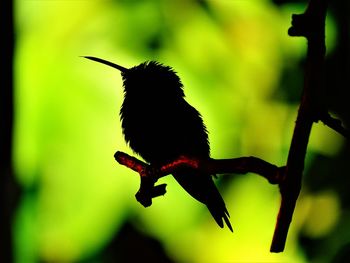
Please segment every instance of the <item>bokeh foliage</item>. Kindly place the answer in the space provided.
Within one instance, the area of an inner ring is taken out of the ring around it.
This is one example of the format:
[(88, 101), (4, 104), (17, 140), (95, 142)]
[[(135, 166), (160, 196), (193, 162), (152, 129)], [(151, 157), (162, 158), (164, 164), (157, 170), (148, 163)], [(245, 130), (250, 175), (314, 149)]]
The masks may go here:
[[(236, 1), (217, 0), (201, 1), (190, 0), (118, 1), (62, 1), (16, 0), (16, 28), (15, 87), (16, 109), (14, 162), (18, 179), (23, 187), (23, 194), (14, 225), (17, 262), (73, 262), (82, 261), (105, 262), (106, 253), (113, 255), (117, 250), (105, 250), (122, 234), (128, 236), (125, 225), (130, 225), (137, 233), (159, 241), (168, 259), (174, 262), (220, 262), (224, 261), (275, 262), (307, 262), (307, 253), (297, 240), (301, 232), (308, 237), (324, 237), (331, 233), (341, 218), (342, 213), (337, 192), (325, 189), (316, 193), (303, 188), (290, 231), (285, 252), (281, 254), (269, 254), (269, 247), (280, 202), (278, 189), (255, 175), (225, 175), (216, 181), (226, 201), (235, 232), (231, 234), (227, 229), (219, 229), (205, 207), (189, 197), (171, 177), (162, 179), (168, 186), (166, 195), (156, 199), (150, 208), (145, 209), (136, 202), (134, 195), (138, 188), (138, 175), (113, 161), (113, 153), (117, 150), (132, 153), (123, 140), (118, 114), (123, 97), (121, 78), (115, 70), (92, 63), (78, 56), (92, 55), (113, 61), (128, 68), (146, 60), (156, 60), (175, 68), (183, 81), (188, 101), (200, 111), (208, 128), (213, 158), (226, 158), (252, 155), (282, 166), (286, 161), (302, 83), (302, 68), (300, 64), (305, 54), (305, 40), (287, 37), (291, 13), (303, 12), (305, 4), (288, 4), (278, 7), (268, 0)], [(312, 132), (306, 169), (311, 169), (314, 159), (320, 156), (333, 160), (341, 150), (344, 142), (340, 135), (321, 125), (317, 125)], [(328, 54), (334, 48), (337, 36), (336, 26), (330, 14), (327, 21), (327, 42)], [(143, 249), (135, 244), (129, 250), (136, 254)]]

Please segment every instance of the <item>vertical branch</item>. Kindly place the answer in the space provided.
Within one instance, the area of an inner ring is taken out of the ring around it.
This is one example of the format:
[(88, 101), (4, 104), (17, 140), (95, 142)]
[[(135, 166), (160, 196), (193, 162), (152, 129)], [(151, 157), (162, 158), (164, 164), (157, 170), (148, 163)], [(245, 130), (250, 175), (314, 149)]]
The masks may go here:
[(324, 101), (324, 81), (322, 77), (324, 73), (325, 39), (325, 22), (327, 7), (327, 0), (310, 0), (309, 4), (304, 14), (296, 15), (292, 15), (292, 26), (288, 32), (290, 36), (301, 36), (306, 37), (308, 42), (307, 57), (305, 72), (303, 92), (290, 148), (287, 162), (285, 179), (280, 185), (281, 196), (282, 198), (276, 226), (270, 250), (272, 252), (283, 252), (288, 232), (289, 226), (291, 222), (297, 199), (300, 193), (302, 176), (304, 168), (304, 162), (306, 154), (308, 142), (313, 122), (318, 121), (325, 112)]

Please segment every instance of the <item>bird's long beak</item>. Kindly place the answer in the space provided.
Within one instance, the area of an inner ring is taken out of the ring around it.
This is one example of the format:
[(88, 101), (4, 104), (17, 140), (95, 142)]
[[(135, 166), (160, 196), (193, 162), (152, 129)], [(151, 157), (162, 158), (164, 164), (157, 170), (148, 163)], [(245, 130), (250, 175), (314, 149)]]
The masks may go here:
[(112, 67), (119, 70), (123, 73), (127, 72), (129, 70), (126, 68), (111, 62), (98, 58), (90, 56), (82, 56), (85, 58), (101, 63)]

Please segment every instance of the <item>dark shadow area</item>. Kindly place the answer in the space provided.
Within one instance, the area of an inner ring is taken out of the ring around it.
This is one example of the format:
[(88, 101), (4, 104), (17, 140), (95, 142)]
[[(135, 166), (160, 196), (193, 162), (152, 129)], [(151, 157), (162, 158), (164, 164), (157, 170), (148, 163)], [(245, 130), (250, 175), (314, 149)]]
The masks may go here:
[(1, 76), (0, 101), (0, 157), (0, 243), (0, 262), (13, 262), (13, 249), (12, 226), (12, 221), (19, 193), (19, 187), (15, 181), (13, 172), (12, 159), (12, 143), (13, 121), (13, 62), (14, 40), (13, 1), (1, 1), (0, 5), (1, 33), (0, 50), (1, 54), (0, 59), (1, 66), (0, 67), (2, 72)]
[(173, 263), (174, 261), (169, 258), (166, 253), (161, 243), (152, 237), (145, 234), (141, 232), (136, 228), (135, 228), (131, 222), (126, 221), (120, 230), (108, 244), (99, 254), (84, 260), (80, 262), (97, 262), (97, 261), (106, 263), (125, 262), (141, 262), (164, 263)]

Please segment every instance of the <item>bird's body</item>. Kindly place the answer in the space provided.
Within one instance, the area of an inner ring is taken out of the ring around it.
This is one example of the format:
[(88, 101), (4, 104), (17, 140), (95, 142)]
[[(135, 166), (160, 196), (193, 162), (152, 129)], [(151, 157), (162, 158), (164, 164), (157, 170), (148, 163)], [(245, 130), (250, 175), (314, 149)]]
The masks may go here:
[[(208, 139), (208, 134), (200, 113), (185, 100), (182, 83), (177, 75), (171, 68), (152, 61), (143, 63), (135, 67), (122, 71), (124, 91), (124, 100), (120, 111), (123, 133), (126, 141), (134, 152), (138, 154), (146, 161), (152, 165), (160, 166), (168, 163), (183, 155), (203, 159), (210, 159), (210, 149)], [(223, 227), (223, 218), (232, 232), (232, 228), (228, 219), (229, 215), (224, 202), (210, 174), (201, 174), (197, 171), (190, 168), (184, 168), (172, 174), (179, 184), (193, 197), (206, 205), (219, 226)], [(92, 59), (100, 62), (104, 62), (99, 59)]]

